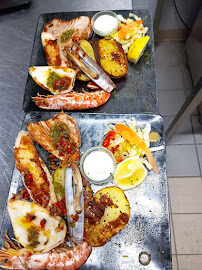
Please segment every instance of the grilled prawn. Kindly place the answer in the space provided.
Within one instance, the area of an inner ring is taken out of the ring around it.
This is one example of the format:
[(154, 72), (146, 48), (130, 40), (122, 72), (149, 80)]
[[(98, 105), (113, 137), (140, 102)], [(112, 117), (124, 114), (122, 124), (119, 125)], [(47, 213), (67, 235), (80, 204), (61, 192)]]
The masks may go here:
[(2, 249), (0, 256), (1, 268), (5, 269), (26, 270), (42, 270), (44, 269), (51, 270), (55, 269), (60, 270), (73, 270), (77, 269), (85, 263), (90, 255), (92, 250), (92, 248), (88, 243), (84, 242), (81, 245), (77, 246), (73, 244), (72, 248), (68, 247), (64, 244), (60, 247), (55, 248), (47, 253), (41, 254), (36, 254), (32, 255), (30, 252), (23, 248), (19, 248), (19, 246), (12, 243), (13, 248)]
[(37, 106), (43, 109), (52, 110), (81, 110), (93, 108), (100, 106), (106, 103), (110, 97), (110, 93), (108, 93), (102, 90), (93, 92), (87, 92), (83, 90), (83, 93), (72, 92), (62, 95), (54, 95), (42, 96), (38, 95), (38, 96), (32, 98)]

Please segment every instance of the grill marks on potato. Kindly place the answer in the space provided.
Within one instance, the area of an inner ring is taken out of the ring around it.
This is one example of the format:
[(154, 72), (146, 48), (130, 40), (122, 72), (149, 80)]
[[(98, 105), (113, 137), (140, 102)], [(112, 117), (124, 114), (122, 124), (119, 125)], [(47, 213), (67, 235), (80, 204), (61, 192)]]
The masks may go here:
[(128, 222), (130, 215), (130, 210), (129, 203), (124, 193), (120, 188), (116, 187), (109, 187), (101, 190), (96, 193), (90, 201), (86, 204), (85, 211), (85, 232), (84, 236), (85, 240), (91, 245), (95, 247), (104, 245), (109, 239), (120, 231), (125, 227)]

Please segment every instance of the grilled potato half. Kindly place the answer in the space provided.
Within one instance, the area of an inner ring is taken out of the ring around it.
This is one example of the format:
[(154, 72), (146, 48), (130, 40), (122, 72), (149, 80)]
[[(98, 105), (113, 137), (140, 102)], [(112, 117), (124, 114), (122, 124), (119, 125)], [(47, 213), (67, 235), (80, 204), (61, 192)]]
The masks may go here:
[(95, 55), (97, 62), (100, 66), (110, 77), (115, 78), (119, 78), (125, 76), (128, 70), (128, 63), (126, 55), (120, 43), (116, 42), (115, 40), (101, 39), (96, 42), (94, 49)]
[[(96, 61), (93, 49), (90, 43), (86, 40), (81, 40), (79, 43), (79, 45), (84, 51), (92, 60)], [(77, 73), (77, 79), (81, 80), (82, 81), (90, 81), (90, 78), (84, 73), (80, 71), (80, 72)]]
[(85, 208), (84, 236), (85, 241), (87, 241), (90, 245), (94, 247), (98, 247), (104, 245), (108, 240), (119, 232), (125, 227), (129, 220), (130, 214), (130, 210), (129, 203), (122, 189), (115, 187), (108, 187), (102, 189), (96, 193), (93, 197), (88, 203)]

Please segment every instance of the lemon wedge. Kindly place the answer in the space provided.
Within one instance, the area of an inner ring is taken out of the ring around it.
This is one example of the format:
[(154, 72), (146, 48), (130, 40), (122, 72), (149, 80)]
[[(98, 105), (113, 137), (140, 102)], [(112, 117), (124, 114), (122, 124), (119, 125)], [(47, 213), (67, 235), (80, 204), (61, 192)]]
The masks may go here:
[(118, 165), (115, 172), (114, 176), (114, 180), (119, 187), (124, 190), (132, 189), (133, 188), (141, 184), (145, 179), (147, 175), (147, 171), (145, 167), (143, 165), (139, 158), (135, 156), (136, 157), (131, 157), (126, 159), (120, 163)]
[(140, 38), (134, 41), (133, 42), (129, 48), (127, 57), (129, 61), (133, 62), (135, 64), (138, 62), (144, 51), (148, 43), (150, 38), (149, 36), (145, 36), (145, 37)]

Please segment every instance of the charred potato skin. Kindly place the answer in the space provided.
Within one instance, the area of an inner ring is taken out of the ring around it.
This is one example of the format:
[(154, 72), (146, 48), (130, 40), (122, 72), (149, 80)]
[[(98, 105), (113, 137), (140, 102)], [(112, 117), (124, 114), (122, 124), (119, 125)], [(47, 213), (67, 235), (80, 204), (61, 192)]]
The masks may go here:
[(116, 42), (115, 40), (101, 39), (95, 43), (94, 50), (96, 60), (99, 66), (112, 78), (117, 79), (122, 77), (126, 75), (128, 71), (128, 63), (126, 55), (120, 43)]
[(93, 224), (89, 222), (89, 220), (85, 217), (84, 228), (84, 237), (85, 241), (89, 243), (91, 246), (96, 247), (102, 246), (112, 237), (121, 231), (127, 224), (129, 220), (130, 216), (130, 208), (129, 203), (123, 191), (117, 187), (113, 186), (111, 187), (104, 188), (100, 190), (94, 195), (92, 199), (94, 199), (99, 202), (102, 195), (107, 195), (107, 198), (112, 199), (113, 205), (108, 207), (108, 206), (105, 207), (104, 214), (99, 221)]

